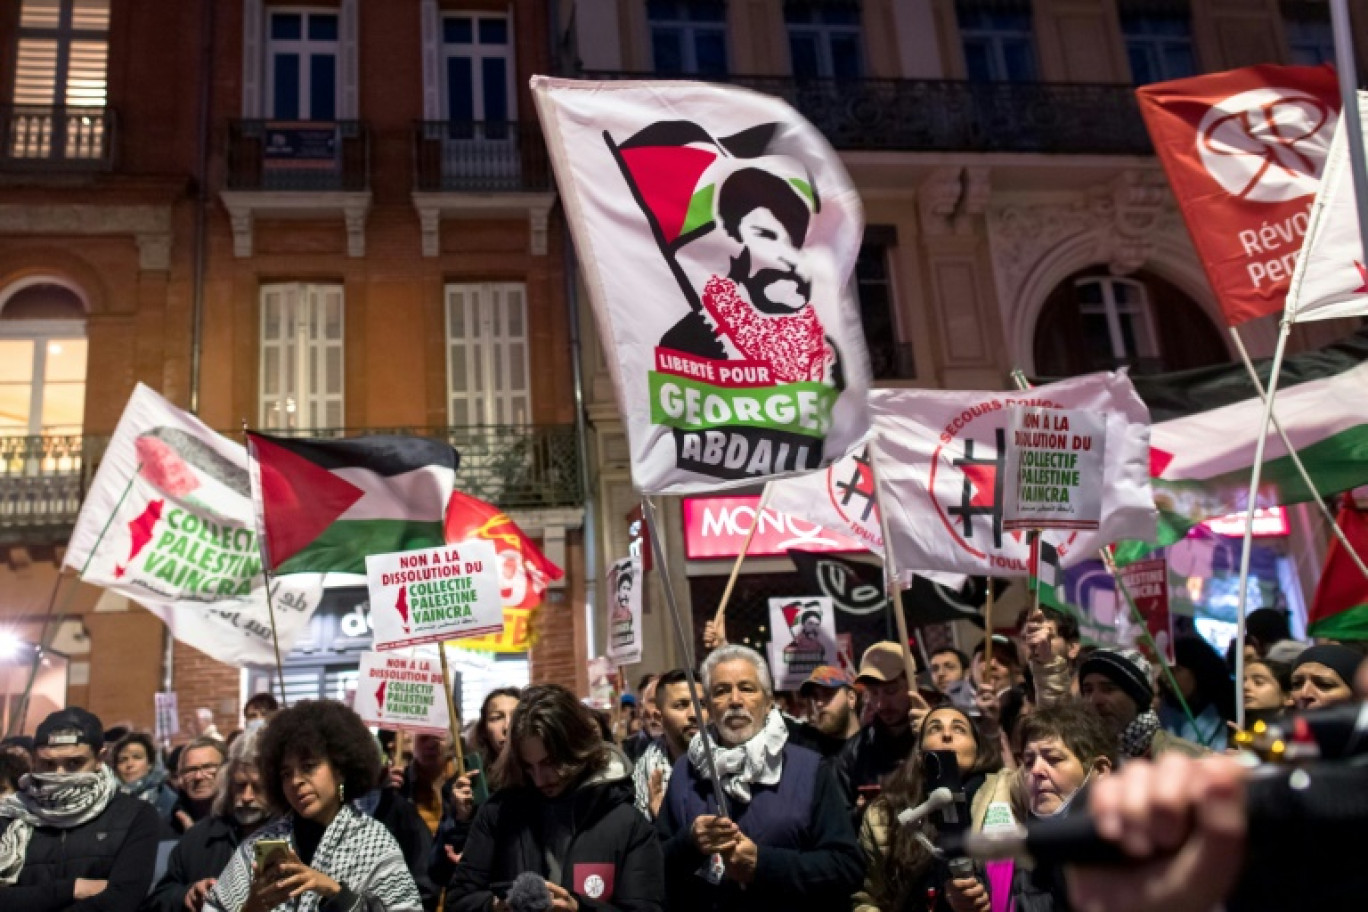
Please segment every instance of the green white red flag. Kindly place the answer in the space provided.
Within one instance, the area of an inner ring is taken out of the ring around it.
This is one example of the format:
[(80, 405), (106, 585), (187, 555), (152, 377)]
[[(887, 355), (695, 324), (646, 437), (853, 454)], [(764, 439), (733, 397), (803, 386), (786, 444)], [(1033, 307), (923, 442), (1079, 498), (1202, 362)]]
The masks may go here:
[[(1321, 577), (1316, 589), (1308, 620), (1308, 633), (1313, 636), (1341, 640), (1368, 640), (1368, 582), (1359, 568), (1337, 539), (1332, 538)], [(1368, 514), (1346, 499), (1337, 518), (1337, 524), (1355, 551), (1361, 555), (1368, 554)]]

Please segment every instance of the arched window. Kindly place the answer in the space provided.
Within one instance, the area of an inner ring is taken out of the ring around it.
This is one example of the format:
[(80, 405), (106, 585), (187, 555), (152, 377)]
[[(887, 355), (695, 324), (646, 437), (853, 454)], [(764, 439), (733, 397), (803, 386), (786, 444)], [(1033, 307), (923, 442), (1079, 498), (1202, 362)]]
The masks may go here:
[(84, 415), (87, 348), (85, 333), (86, 308), (78, 292), (47, 278), (14, 286), (0, 296), (0, 435), (80, 434)]
[(1227, 349), (1219, 333), (1198, 304), (1165, 280), (1143, 272), (1123, 279), (1113, 276), (1098, 266), (1076, 274), (1063, 281), (1048, 298), (1037, 321), (1033, 345), (1036, 375), (1047, 377), (1061, 377), (1128, 366), (1136, 373), (1175, 371), (1229, 361)]

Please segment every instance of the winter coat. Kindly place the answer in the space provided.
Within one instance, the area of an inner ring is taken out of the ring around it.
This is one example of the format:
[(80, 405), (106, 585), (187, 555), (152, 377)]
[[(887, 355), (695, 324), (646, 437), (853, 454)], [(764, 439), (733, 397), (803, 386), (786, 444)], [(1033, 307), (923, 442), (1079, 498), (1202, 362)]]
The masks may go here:
[(916, 734), (910, 728), (901, 735), (895, 735), (876, 719), (871, 725), (861, 729), (847, 741), (836, 761), (836, 770), (847, 804), (851, 810), (852, 825), (858, 827), (860, 812), (856, 810), (860, 793), (860, 787), (877, 786), (910, 756), (916, 745)]
[(207, 878), (217, 878), (227, 865), (240, 841), (235, 821), (231, 817), (211, 816), (191, 827), (172, 850), (167, 861), (166, 871), (142, 906), (142, 912), (183, 912), (185, 896), (194, 884)]
[[(156, 862), (159, 822), (154, 806), (122, 793), (115, 793), (103, 813), (85, 824), (67, 829), (35, 827), (26, 852), (24, 866), (15, 885), (0, 888), (0, 906), (22, 912), (135, 912), (150, 888)], [(76, 879), (107, 880), (106, 889), (95, 897), (73, 902)]]
[(787, 742), (782, 753), (782, 772), (777, 785), (752, 784), (750, 803), (729, 802), (729, 816), (757, 847), (757, 866), (753, 881), (744, 888), (729, 879), (714, 887), (697, 874), (709, 861), (692, 840), (692, 827), (697, 816), (718, 814), (712, 783), (698, 775), (687, 756), (678, 759), (657, 822), (664, 850), (670, 908), (690, 912), (737, 910), (756, 912), (845, 908), (861, 879), (864, 868), (847, 809), (831, 765), (812, 750)]
[[(580, 782), (564, 800), (570, 801), (571, 837), (563, 859), (558, 884), (573, 893), (582, 911), (662, 912), (664, 891), (661, 851), (655, 833), (634, 806), (629, 764), (624, 754), (611, 747), (609, 764)], [(506, 887), (522, 872), (533, 872), (548, 878), (544, 825), (547, 799), (533, 787), (511, 787), (499, 791), (476, 813), (466, 847), (446, 889), (447, 912), (485, 912), (490, 908), (494, 887)]]

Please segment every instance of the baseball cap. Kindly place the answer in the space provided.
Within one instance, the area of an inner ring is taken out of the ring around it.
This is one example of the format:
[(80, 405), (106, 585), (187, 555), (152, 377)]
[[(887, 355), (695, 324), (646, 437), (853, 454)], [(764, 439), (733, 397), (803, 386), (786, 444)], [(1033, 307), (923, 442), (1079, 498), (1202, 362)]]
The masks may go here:
[(821, 665), (814, 669), (810, 676), (799, 686), (799, 695), (807, 696), (811, 687), (821, 687), (833, 689), (854, 686), (854, 681), (848, 673), (838, 667), (829, 665)]
[(893, 680), (907, 672), (903, 660), (903, 651), (897, 642), (883, 641), (869, 647), (863, 654), (857, 676), (857, 681), (867, 681), (884, 682)]
[(38, 726), (34, 740), (35, 748), (67, 746), (82, 744), (88, 745), (97, 752), (104, 746), (104, 727), (97, 716), (80, 707), (69, 707), (51, 714)]

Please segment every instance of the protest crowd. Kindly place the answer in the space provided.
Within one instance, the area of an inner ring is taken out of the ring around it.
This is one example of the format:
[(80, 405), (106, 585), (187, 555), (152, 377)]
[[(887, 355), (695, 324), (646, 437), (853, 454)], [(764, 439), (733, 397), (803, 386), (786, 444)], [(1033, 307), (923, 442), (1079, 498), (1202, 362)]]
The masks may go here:
[[(995, 675), (952, 649), (943, 650), (909, 683), (898, 643), (878, 643), (865, 650), (856, 672), (819, 666), (796, 693), (775, 693), (766, 659), (710, 626), (694, 692), (683, 668), (644, 678), (611, 716), (557, 684), (493, 690), (467, 729), (461, 764), (448, 738), (372, 730), (344, 703), (317, 699), (282, 708), (270, 693), (251, 698), (241, 728), (221, 739), (215, 731), (166, 752), (146, 732), (105, 730), (97, 716), (75, 706), (52, 713), (31, 736), (10, 737), (0, 755), (0, 906), (30, 912), (192, 912), (492, 910), (950, 910), (964, 912), (1215, 908), (1240, 874), (1243, 824), (1239, 765), (1222, 758), (1233, 715), (1222, 694), (1235, 692), (1226, 662), (1200, 643), (1176, 643), (1175, 692), (1137, 650), (1084, 647), (1074, 617), (1042, 607), (1024, 612), (1014, 637), (995, 637)], [(1242, 698), (1250, 718), (1272, 724), (1294, 712), (1353, 703), (1362, 652), (1355, 646), (1294, 642), (1281, 612), (1266, 608), (1250, 617)], [(1138, 859), (1155, 854), (1144, 890), (1125, 878), (1052, 863), (951, 859), (941, 849), (944, 832), (1011, 833), (1027, 822), (1084, 813), (1089, 804), (1098, 827)], [(927, 797), (948, 787), (954, 800), (925, 814)], [(1169, 851), (1187, 840), (1201, 859)], [(1191, 714), (1167, 712), (1181, 697)]]

